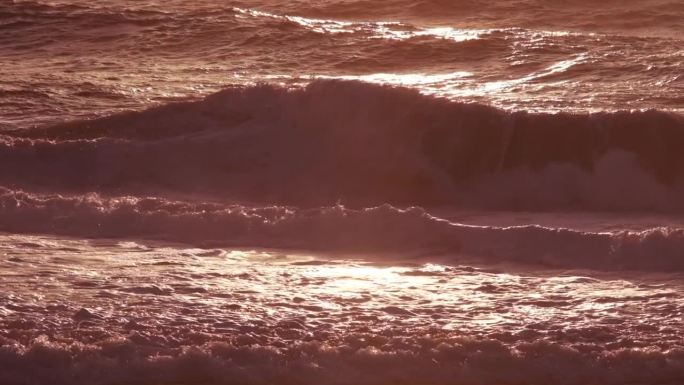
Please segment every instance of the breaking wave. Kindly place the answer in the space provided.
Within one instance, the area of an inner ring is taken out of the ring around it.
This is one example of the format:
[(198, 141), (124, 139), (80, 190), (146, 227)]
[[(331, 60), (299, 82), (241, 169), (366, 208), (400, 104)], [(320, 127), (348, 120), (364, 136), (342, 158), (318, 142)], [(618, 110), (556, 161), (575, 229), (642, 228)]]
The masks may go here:
[(401, 209), (388, 205), (356, 210), (338, 206), (303, 209), (281, 206), (254, 207), (208, 203), (193, 203), (155, 198), (104, 198), (97, 195), (70, 197), (56, 195), (48, 196), (4, 189), (0, 198), (0, 230), (9, 232), (46, 233), (95, 238), (143, 238), (192, 243), (204, 246), (281, 248), (341, 253), (373, 254), (376, 258), (414, 258), (418, 257), (445, 258), (452, 263), (478, 261), (488, 263), (509, 263), (550, 267), (624, 270), (684, 271), (684, 230), (665, 227), (642, 231), (627, 231), (598, 233), (532, 225), (506, 227), (472, 226), (455, 223), (434, 216), (420, 208)]
[[(280, 347), (240, 344), (239, 340), (228, 342), (208, 342), (202, 345), (167, 348), (134, 343), (136, 336), (134, 332), (131, 337), (107, 340), (91, 344), (49, 341), (45, 336), (37, 338), (27, 348), (9, 344), (0, 349), (0, 374), (7, 384), (36, 384), (48, 382), (59, 385), (90, 383), (156, 383), (267, 384), (271, 383), (294, 384), (374, 384), (397, 383), (465, 384), (504, 383), (527, 384), (557, 383), (576, 385), (597, 382), (616, 385), (630, 383), (675, 384), (682, 380), (684, 352), (676, 349), (668, 351), (630, 349), (604, 350), (600, 344), (586, 344), (582, 350), (542, 342), (522, 343), (515, 347), (496, 340), (478, 340), (427, 336), (423, 338), (388, 337), (351, 336), (337, 344), (328, 344), (317, 341), (303, 342)], [(372, 342), (379, 339), (387, 343), (379, 348)]]
[(656, 111), (583, 114), (539, 114), (504, 111), (477, 104), (463, 104), (419, 94), (412, 90), (351, 81), (323, 80), (298, 89), (263, 86), (229, 88), (199, 101), (169, 104), (148, 110), (20, 132), (0, 138), (0, 184), (32, 191), (164, 195), (194, 194), (215, 199), (314, 206), (331, 205), (338, 201), (356, 207), (387, 203), (403, 205), (448, 205), (496, 209), (682, 210), (684, 206), (678, 198), (684, 187), (684, 155), (680, 150), (684, 140), (684, 120), (680, 115)]

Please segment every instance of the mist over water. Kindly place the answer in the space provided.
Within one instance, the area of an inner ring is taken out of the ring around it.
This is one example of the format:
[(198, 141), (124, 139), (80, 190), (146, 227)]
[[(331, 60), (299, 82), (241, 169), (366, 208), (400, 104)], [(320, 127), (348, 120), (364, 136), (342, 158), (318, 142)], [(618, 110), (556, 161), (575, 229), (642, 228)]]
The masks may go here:
[(684, 383), (684, 202), (684, 43), (684, 4), (680, 1), (410, 1), (406, 0), (278, 1), (38, 1), (0, 0), (0, 257), (0, 385), (304, 384), (607, 385)]

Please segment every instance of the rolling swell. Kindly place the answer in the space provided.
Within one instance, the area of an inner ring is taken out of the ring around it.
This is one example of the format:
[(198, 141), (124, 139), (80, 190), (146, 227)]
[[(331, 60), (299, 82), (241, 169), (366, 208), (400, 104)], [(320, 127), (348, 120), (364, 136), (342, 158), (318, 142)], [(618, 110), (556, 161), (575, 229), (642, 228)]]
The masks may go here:
[(196, 102), (179, 103), (82, 122), (75, 122), (3, 136), (0, 142), (0, 184), (39, 191), (93, 192), (122, 194), (198, 194), (212, 198), (309, 206), (328, 205), (340, 200), (352, 206), (389, 204), (412, 205), (444, 204), (469, 207), (508, 209), (670, 210), (683, 209), (677, 194), (681, 191), (684, 174), (684, 121), (680, 115), (655, 111), (582, 114), (552, 114), (512, 113), (481, 105), (456, 103), (423, 95), (408, 89), (377, 86), (359, 82), (326, 80), (313, 82), (305, 88), (292, 90), (270, 86), (227, 89)]
[[(461, 45), (461, 39), (448, 35), (448, 28), (441, 32), (408, 23), (390, 22), (351, 22), (310, 18), (261, 12), (256, 10), (225, 6), (203, 7), (179, 7), (172, 14), (161, 10), (77, 5), (49, 5), (37, 3), (22, 3), (18, 6), (6, 7), (0, 4), (0, 27), (6, 30), (0, 38), (0, 43), (30, 56), (36, 48), (64, 50), (64, 42), (71, 42), (78, 47), (78, 51), (66, 50), (73, 54), (96, 53), (107, 55), (115, 48), (122, 55), (139, 58), (143, 46), (148, 52), (161, 53), (162, 48), (196, 60), (200, 55), (217, 60), (226, 60), (237, 50), (244, 56), (264, 54), (259, 49), (290, 46), (306, 52), (312, 44), (322, 45), (333, 51), (345, 45), (351, 46), (349, 56), (357, 56), (354, 52), (365, 51), (367, 58), (360, 63), (350, 62), (340, 64), (340, 68), (358, 69), (375, 61), (374, 66), (381, 67), (383, 62), (394, 62), (393, 68), (411, 61), (418, 62), (428, 50), (437, 61), (433, 66), (454, 64), (454, 57), (462, 58), (456, 61), (477, 60), (507, 48), (503, 35), (489, 36), (481, 41)], [(475, 39), (481, 32), (472, 31), (462, 39)], [(302, 63), (309, 65), (315, 64), (311, 57), (302, 58)], [(324, 58), (318, 65), (330, 64), (331, 58)], [(293, 63), (284, 56), (283, 60), (290, 68)], [(479, 51), (478, 55), (470, 56), (474, 51)], [(207, 39), (208, 34), (216, 38)]]
[(38, 195), (3, 188), (0, 192), (0, 231), (25, 233), (44, 233), (93, 238), (142, 238), (191, 243), (206, 246), (280, 248), (342, 253), (373, 254), (373, 258), (397, 258), (412, 259), (425, 254), (440, 259), (447, 258), (449, 262), (511, 263), (559, 268), (613, 270), (684, 271), (684, 230), (664, 227), (643, 231), (625, 231), (610, 233), (599, 233), (535, 226), (496, 227), (463, 225), (438, 218), (419, 208), (400, 209), (387, 205), (356, 210), (338, 206), (304, 209), (282, 206), (253, 207), (235, 204), (196, 203), (153, 198), (120, 197), (107, 198), (92, 194), (85, 196)]
[[(630, 33), (659, 33), (667, 35), (682, 31), (681, 14), (684, 10), (680, 2), (671, 0), (625, 1), (618, 3), (609, 1), (598, 4), (585, 0), (574, 0), (561, 3), (552, 3), (534, 0), (525, 0), (513, 2), (482, 2), (470, 0), (422, 0), (418, 1), (396, 0), (383, 1), (383, 6), (379, 7), (371, 0), (353, 0), (341, 2), (320, 2), (301, 4), (291, 11), (322, 17), (346, 17), (351, 18), (371, 14), (376, 17), (397, 17), (450, 22), (457, 20), (463, 24), (488, 25), (494, 27), (514, 25), (519, 26), (584, 30), (618, 31)], [(577, 9), (589, 4), (594, 6), (594, 12), (589, 15), (577, 12)]]

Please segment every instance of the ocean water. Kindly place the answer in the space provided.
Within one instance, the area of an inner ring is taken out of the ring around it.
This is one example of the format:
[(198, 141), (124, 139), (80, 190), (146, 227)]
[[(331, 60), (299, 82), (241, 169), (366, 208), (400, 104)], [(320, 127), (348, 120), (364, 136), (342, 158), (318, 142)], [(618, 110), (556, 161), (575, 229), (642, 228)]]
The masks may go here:
[(684, 383), (684, 47), (684, 2), (673, 0), (614, 1), (324, 0), (306, 1), (0, 0), (0, 385), (216, 385), (227, 384), (678, 385)]

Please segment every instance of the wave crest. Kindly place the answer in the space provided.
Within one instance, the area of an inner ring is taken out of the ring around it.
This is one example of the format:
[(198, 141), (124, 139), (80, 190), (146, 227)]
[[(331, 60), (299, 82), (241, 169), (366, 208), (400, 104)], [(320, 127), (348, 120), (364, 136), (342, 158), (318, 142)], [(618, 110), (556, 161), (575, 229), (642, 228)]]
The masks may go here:
[(684, 184), (684, 156), (680, 150), (684, 140), (684, 119), (679, 115), (657, 111), (602, 113), (588, 115), (512, 113), (481, 105), (458, 103), (422, 95), (411, 90), (350, 81), (324, 80), (296, 90), (269, 86), (230, 88), (197, 102), (175, 103), (140, 112), (121, 114), (87, 122), (75, 122), (21, 133), (22, 138), (4, 136), (0, 142), (0, 184), (34, 189), (162, 194), (166, 192), (203, 194), (214, 198), (317, 206), (340, 201), (353, 205), (375, 205), (386, 203), (409, 205), (447, 204), (474, 207), (519, 209), (681, 210), (683, 206), (677, 197)]
[(83, 237), (110, 238), (131, 237), (195, 243), (203, 246), (284, 248), (314, 250), (335, 253), (373, 254), (374, 258), (412, 258), (419, 256), (441, 259), (446, 258), (451, 262), (515, 263), (553, 267), (616, 270), (630, 269), (662, 271), (684, 271), (684, 230), (665, 227), (642, 231), (627, 231), (612, 233), (601, 233), (535, 226), (492, 227), (463, 225), (438, 218), (419, 208), (400, 209), (387, 205), (357, 210), (336, 206), (302, 209), (283, 206), (250, 207), (242, 205), (229, 205), (172, 201), (159, 198), (105, 198), (95, 195), (73, 197), (49, 195), (39, 195), (3, 189), (0, 198), (0, 229), (8, 232), (51, 233)]

